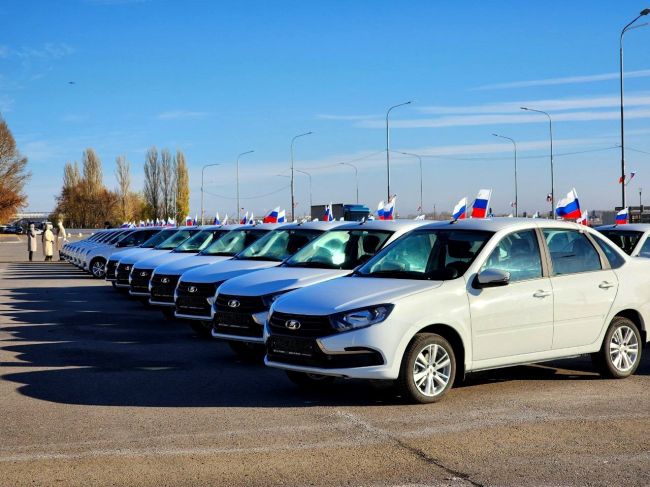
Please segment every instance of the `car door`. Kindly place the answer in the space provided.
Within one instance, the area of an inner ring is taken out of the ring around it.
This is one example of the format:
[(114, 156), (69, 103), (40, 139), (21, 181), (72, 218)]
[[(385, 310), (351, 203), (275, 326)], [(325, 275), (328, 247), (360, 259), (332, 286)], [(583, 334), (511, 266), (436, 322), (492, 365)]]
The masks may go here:
[(577, 230), (549, 228), (542, 230), (549, 252), (551, 263), (551, 282), (555, 300), (553, 349), (561, 349), (582, 346), (593, 343), (599, 335), (616, 296), (618, 285), (618, 280), (608, 263), (584, 232)]
[(477, 361), (504, 358), (503, 362), (507, 364), (509, 357), (550, 350), (553, 336), (553, 303), (554, 297), (547, 269), (541, 257), (541, 238), (535, 229), (514, 232), (503, 237), (483, 264), (481, 270), (491, 269), (507, 271), (510, 275), (510, 281), (506, 286), (476, 289), (473, 283), (468, 283), (468, 296), (471, 315), (473, 346), (473, 360)]

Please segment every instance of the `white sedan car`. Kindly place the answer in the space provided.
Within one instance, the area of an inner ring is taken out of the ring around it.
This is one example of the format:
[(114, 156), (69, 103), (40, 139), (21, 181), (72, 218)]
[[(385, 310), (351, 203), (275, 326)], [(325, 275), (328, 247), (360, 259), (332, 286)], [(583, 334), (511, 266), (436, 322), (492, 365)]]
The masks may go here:
[(626, 224), (622, 225), (606, 225), (595, 228), (606, 236), (620, 248), (629, 255), (635, 257), (643, 257), (650, 258), (650, 230), (650, 224)]
[(434, 223), (412, 231), (382, 251), (352, 275), (301, 289), (281, 297), (273, 304), (266, 328), (267, 365), (287, 370), (290, 378), (300, 384), (314, 384), (332, 377), (394, 380), (405, 398), (422, 403), (437, 401), (451, 388), (455, 378), (476, 371), (590, 354), (599, 370), (607, 377), (621, 378), (633, 374), (640, 363), (642, 348), (648, 338), (645, 322), (650, 322), (650, 261), (628, 257), (596, 231), (570, 222), (506, 218)]

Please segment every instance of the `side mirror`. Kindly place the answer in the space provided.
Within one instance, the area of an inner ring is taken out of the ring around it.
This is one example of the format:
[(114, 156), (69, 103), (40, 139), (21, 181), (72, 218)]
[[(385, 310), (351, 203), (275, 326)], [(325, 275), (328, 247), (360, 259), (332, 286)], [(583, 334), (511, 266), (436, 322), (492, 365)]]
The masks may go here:
[(478, 273), (475, 282), (475, 287), (480, 288), (478, 289), (484, 288), (505, 286), (509, 284), (510, 278), (510, 274), (509, 272), (497, 269), (492, 269), (488, 268)]

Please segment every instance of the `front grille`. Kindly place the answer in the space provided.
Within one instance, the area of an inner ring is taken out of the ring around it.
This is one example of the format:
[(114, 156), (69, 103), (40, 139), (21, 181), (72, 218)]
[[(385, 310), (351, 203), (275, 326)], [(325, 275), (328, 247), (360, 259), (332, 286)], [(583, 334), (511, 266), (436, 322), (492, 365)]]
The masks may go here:
[(149, 293), (149, 283), (151, 275), (153, 271), (152, 269), (138, 269), (134, 267), (131, 273), (130, 289), (132, 292), (145, 293)]
[[(321, 337), (334, 334), (335, 330), (333, 329), (327, 316), (319, 316), (297, 315), (287, 314), (279, 312), (274, 312), (271, 317), (269, 323), (270, 329), (273, 334), (295, 337)], [(300, 323), (299, 329), (289, 329), (286, 325), (290, 320), (294, 320)]]
[(229, 335), (260, 338), (263, 336), (263, 327), (253, 321), (251, 314), (230, 312), (217, 311), (214, 318), (213, 326), (213, 330), (218, 333)]
[(326, 369), (375, 366), (384, 364), (384, 360), (380, 353), (375, 350), (361, 347), (346, 349), (346, 353), (325, 353), (318, 345), (315, 339), (311, 338), (271, 335), (267, 342), (267, 357), (270, 361)]
[(106, 265), (106, 270), (105, 279), (108, 280), (115, 280), (116, 278), (116, 273), (118, 261), (113, 260), (109, 260)]
[(216, 300), (216, 306), (217, 310), (227, 312), (225, 311), (239, 313), (250, 314), (264, 311), (267, 309), (263, 301), (261, 296), (239, 296), (219, 294)]
[(172, 303), (174, 302), (174, 292), (180, 276), (178, 275), (161, 275), (155, 274), (151, 280), (151, 297), (153, 301)]
[(116, 282), (120, 284), (129, 285), (129, 276), (131, 271), (132, 265), (128, 264), (119, 264), (116, 271)]
[(205, 317), (209, 319), (211, 316), (211, 306), (207, 299), (214, 296), (217, 287), (217, 283), (201, 283), (179, 282), (176, 291), (176, 311), (181, 314)]

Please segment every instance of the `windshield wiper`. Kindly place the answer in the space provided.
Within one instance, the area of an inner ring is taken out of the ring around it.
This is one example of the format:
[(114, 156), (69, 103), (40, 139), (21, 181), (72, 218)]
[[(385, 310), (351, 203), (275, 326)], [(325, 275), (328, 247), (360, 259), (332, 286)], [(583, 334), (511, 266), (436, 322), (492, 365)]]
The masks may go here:
[(262, 261), (281, 262), (285, 259), (276, 258), (278, 257), (262, 256), (240, 256), (242, 257), (237, 257), (238, 260), (245, 260)]
[(362, 277), (390, 278), (401, 279), (428, 280), (431, 278), (422, 273), (414, 271), (386, 270), (381, 271), (377, 271), (370, 273), (356, 273), (355, 275)]
[(330, 263), (315, 261), (305, 261), (307, 262), (293, 263), (286, 263), (287, 267), (313, 268), (332, 269), (341, 269), (341, 267)]

